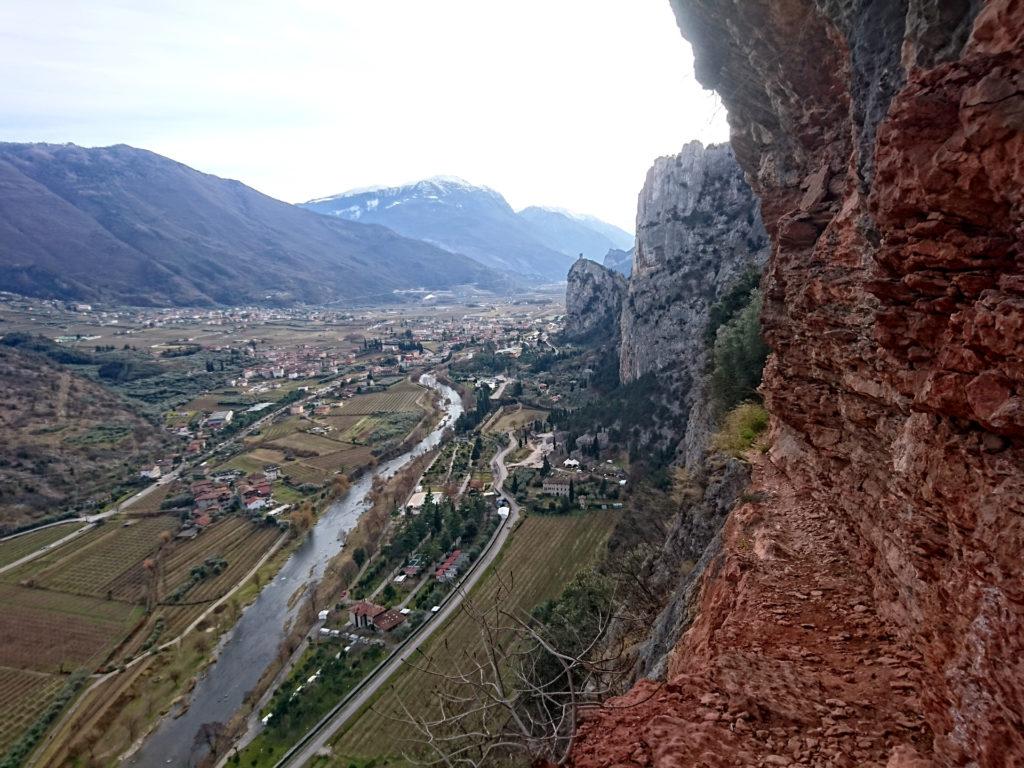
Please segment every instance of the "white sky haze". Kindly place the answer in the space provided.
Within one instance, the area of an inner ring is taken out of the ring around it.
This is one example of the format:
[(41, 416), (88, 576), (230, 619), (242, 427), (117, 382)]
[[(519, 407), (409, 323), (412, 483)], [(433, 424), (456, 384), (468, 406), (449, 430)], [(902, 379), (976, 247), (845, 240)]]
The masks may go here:
[(653, 158), (675, 152), (688, 140), (723, 141), (728, 137), (724, 108), (693, 80), (691, 49), (680, 36), (667, 0), (293, 0), (286, 2), (243, 0), (0, 0), (0, 140), (66, 142), (92, 146), (124, 143), (153, 150), (208, 173), (234, 178), (280, 199), (295, 203), (365, 185), (402, 183), (442, 173), (497, 188), (516, 209), (532, 204), (558, 206), (593, 214), (632, 231), (637, 194)]

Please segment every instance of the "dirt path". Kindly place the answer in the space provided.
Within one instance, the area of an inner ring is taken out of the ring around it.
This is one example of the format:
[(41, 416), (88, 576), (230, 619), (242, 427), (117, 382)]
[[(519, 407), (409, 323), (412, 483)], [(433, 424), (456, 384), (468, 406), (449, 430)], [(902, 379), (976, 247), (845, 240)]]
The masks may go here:
[(67, 417), (67, 405), (71, 378), (68, 372), (62, 371), (59, 378), (58, 390), (56, 400), (56, 418), (58, 423), (64, 421)]
[(848, 539), (834, 516), (788, 482), (761, 456), (754, 471), (754, 489), (762, 501), (747, 504), (733, 512), (724, 529), (722, 551), (707, 570), (698, 600), (696, 620), (675, 649), (664, 688), (646, 680), (613, 704), (627, 709), (600, 710), (582, 726), (574, 767), (618, 766), (832, 766), (857, 767), (911, 766), (914, 746), (926, 754), (932, 737), (919, 713), (920, 659), (898, 641), (877, 615), (865, 571), (843, 545)]

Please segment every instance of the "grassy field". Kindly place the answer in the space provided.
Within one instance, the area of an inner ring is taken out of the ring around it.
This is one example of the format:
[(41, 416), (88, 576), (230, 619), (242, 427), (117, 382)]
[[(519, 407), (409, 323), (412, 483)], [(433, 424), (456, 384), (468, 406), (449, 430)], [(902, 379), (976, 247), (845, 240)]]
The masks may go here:
[(40, 548), (66, 537), (82, 526), (81, 522), (74, 521), (30, 532), (4, 542), (0, 542), (0, 567), (4, 566), (16, 561)]
[[(472, 591), (471, 598), (478, 606), (492, 605), (499, 586), (493, 570), (499, 568), (502, 578), (514, 582), (514, 605), (527, 611), (547, 599), (556, 597), (577, 572), (598, 558), (617, 519), (617, 514), (603, 512), (572, 516), (529, 516), (512, 535), (497, 562)], [(334, 759), (331, 766), (346, 768), (352, 760), (399, 755), (413, 746), (408, 740), (413, 736), (411, 729), (389, 718), (401, 718), (401, 701), (414, 710), (430, 700), (436, 679), (421, 671), (408, 669), (398, 673), (369, 707), (363, 711), (333, 743)], [(424, 653), (442, 649), (447, 644), (459, 648), (475, 645), (478, 637), (476, 625), (464, 613), (458, 613), (425, 645)]]
[(489, 426), (487, 431), (491, 433), (503, 433), (522, 426), (533, 421), (546, 419), (548, 415), (546, 411), (527, 408), (523, 408), (518, 410), (506, 410), (494, 423)]
[(275, 439), (265, 445), (276, 450), (291, 449), (299, 455), (322, 455), (335, 452), (344, 447), (342, 443), (322, 436), (301, 431), (297, 431), (292, 434)]

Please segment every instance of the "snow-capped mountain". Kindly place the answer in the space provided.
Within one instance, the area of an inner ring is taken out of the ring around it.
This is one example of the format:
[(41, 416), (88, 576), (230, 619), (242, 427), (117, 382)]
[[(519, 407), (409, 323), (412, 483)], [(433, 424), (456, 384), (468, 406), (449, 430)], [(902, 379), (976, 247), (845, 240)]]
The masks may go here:
[(538, 237), (531, 224), (518, 216), (498, 192), (451, 177), (435, 177), (403, 186), (366, 188), (308, 202), (302, 206), (317, 213), (351, 221), (383, 225), (403, 235), (425, 241), (452, 252), (466, 255), (485, 265), (536, 280), (563, 280), (572, 261), (567, 255), (549, 247)]
[(573, 260), (581, 253), (598, 261), (612, 248), (632, 246), (633, 236), (599, 220), (562, 211), (532, 207), (516, 213), (500, 193), (490, 188), (476, 185), (455, 177), (439, 176), (401, 186), (360, 188), (338, 195), (309, 201), (302, 206), (321, 214), (357, 222), (381, 224), (405, 236), (419, 239), (453, 252), (467, 255), (485, 265), (536, 280), (564, 280)]
[(599, 262), (609, 250), (616, 249), (626, 250), (632, 247), (634, 239), (632, 235), (595, 217), (576, 214), (566, 210), (533, 206), (520, 211), (519, 216), (531, 224), (538, 238), (549, 247), (572, 257), (577, 257), (581, 254), (588, 259)]

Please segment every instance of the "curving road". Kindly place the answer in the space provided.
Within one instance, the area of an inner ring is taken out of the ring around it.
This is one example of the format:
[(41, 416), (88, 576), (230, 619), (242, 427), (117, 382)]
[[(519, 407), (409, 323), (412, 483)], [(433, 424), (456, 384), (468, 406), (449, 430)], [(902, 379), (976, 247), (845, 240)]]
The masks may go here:
[(502, 494), (503, 485), (508, 473), (503, 459), (519, 445), (509, 432), (510, 444), (496, 454), (492, 461), (493, 487), (509, 505), (510, 513), (499, 526), (484, 552), (442, 604), (439, 612), (430, 618), (385, 662), (373, 672), (330, 713), (315, 726), (276, 764), (275, 768), (290, 766), (303, 766), (312, 761), (342, 726), (363, 708), (405, 661), (414, 655), (419, 647), (458, 610), (463, 600), (497, 556), (513, 529), (520, 510), (514, 499)]

